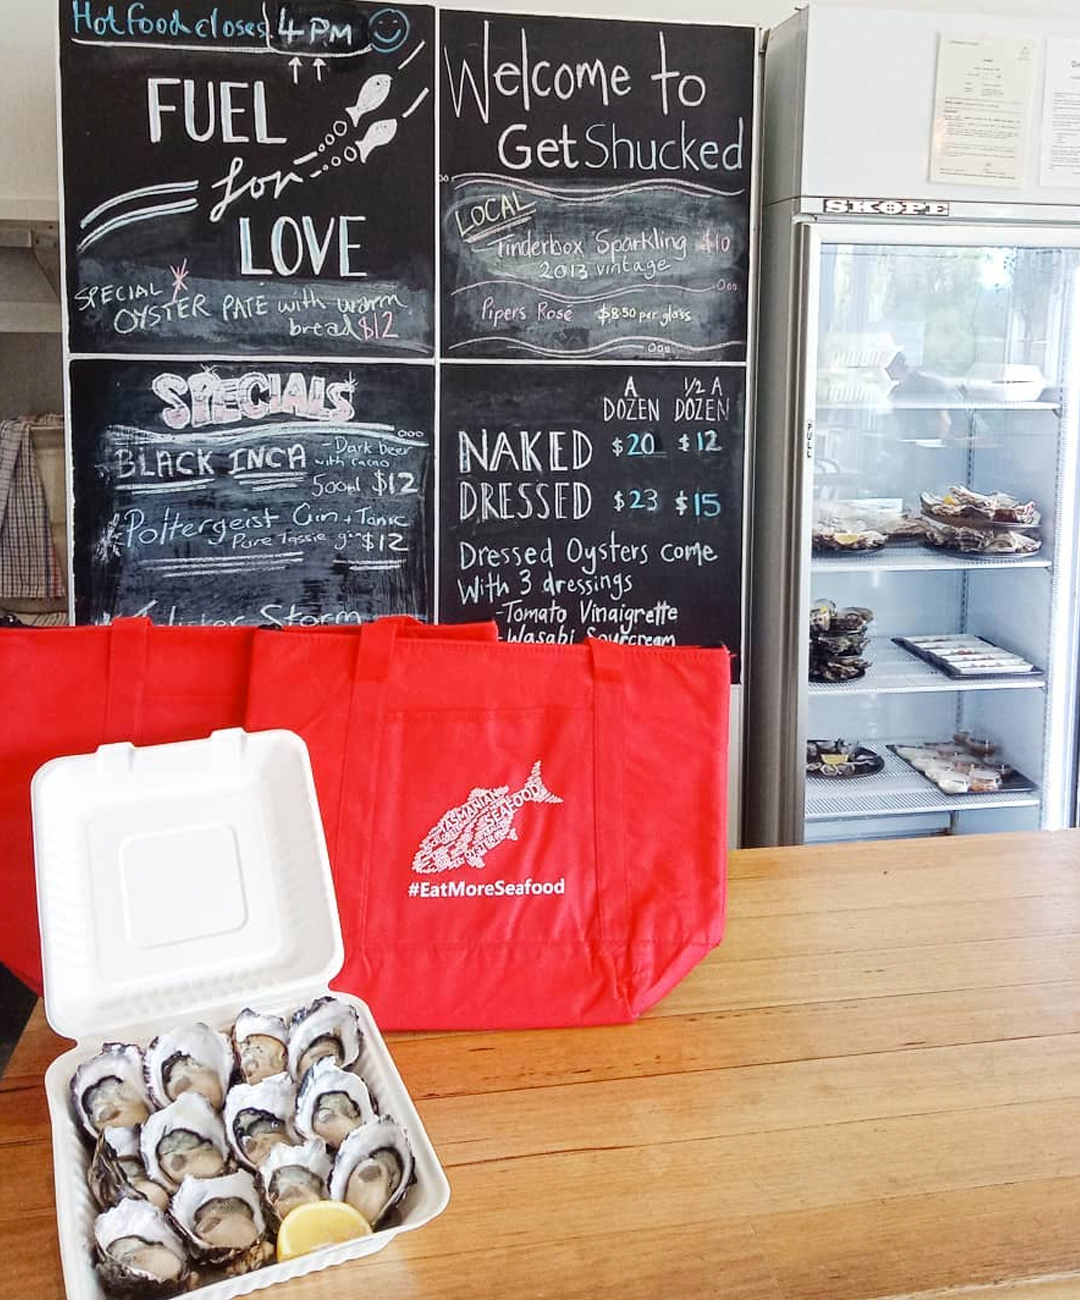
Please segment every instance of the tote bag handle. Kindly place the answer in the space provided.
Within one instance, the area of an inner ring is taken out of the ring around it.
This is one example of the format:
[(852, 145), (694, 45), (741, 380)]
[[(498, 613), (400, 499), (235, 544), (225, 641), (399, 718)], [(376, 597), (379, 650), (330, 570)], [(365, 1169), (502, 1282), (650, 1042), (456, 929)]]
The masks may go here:
[(388, 618), (362, 625), (356, 640), (356, 655), (345, 737), (345, 751), (338, 797), (337, 844), (345, 843), (346, 824), (351, 824), (357, 842), (362, 848), (362, 860), (369, 868), (361, 873), (359, 905), (359, 916), (366, 915), (368, 893), (373, 873), (370, 869), (385, 713), (388, 676), (401, 622)]
[(597, 874), (597, 911), (601, 944), (613, 960), (620, 995), (629, 1009), (632, 956), (630, 949), (630, 906), (627, 877), (625, 785), (625, 658), (619, 646), (611, 642), (591, 638), (587, 639), (594, 685), (593, 725), (595, 858)]
[(122, 618), (114, 621), (109, 627), (109, 647), (102, 743), (137, 742), (141, 729), (146, 686), (150, 620), (145, 618)]

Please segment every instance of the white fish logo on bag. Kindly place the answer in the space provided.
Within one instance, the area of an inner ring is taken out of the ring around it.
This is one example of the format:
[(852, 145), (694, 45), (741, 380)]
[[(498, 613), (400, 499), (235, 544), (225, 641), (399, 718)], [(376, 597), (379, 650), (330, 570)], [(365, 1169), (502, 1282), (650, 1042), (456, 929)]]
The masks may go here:
[(412, 868), (417, 873), (434, 873), (456, 869), (467, 865), (477, 868), (486, 867), (485, 855), (505, 840), (518, 838), (513, 822), (517, 811), (527, 803), (562, 804), (562, 799), (548, 791), (541, 776), (541, 762), (537, 759), (523, 788), (513, 794), (504, 786), (490, 789), (474, 788), (464, 803), (448, 811), (428, 833), (414, 856)]

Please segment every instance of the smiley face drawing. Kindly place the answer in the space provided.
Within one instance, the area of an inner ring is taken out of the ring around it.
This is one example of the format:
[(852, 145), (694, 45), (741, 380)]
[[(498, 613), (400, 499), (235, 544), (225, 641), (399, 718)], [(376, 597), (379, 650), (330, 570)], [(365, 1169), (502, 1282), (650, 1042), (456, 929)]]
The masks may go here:
[(371, 16), (368, 22), (368, 34), (370, 45), (375, 52), (385, 54), (392, 53), (401, 47), (408, 38), (410, 27), (408, 18), (400, 9), (387, 7), (376, 10)]

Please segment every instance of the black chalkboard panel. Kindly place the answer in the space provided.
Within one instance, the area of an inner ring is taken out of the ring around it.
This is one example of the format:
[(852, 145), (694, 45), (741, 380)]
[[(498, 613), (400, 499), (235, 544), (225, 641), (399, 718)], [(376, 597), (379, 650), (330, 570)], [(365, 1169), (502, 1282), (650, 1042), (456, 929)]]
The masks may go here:
[(448, 358), (745, 360), (755, 53), (752, 29), (679, 24), (442, 12), (442, 54), (440, 158), (442, 245), (442, 352)]
[(433, 373), (426, 365), (297, 362), (199, 365), (190, 361), (83, 360), (71, 365), (73, 423), (80, 439), (75, 462), (75, 580), (79, 623), (142, 613), (161, 623), (347, 624), (394, 612), (430, 618)]
[(512, 365), (443, 365), (440, 407), (440, 618), (450, 621), (495, 617), (505, 640), (573, 642), (592, 634), (628, 643), (726, 645), (736, 654), (740, 648), (745, 373), (742, 367), (659, 367)]
[(430, 7), (366, 5), (349, 0), (222, 0), (206, 4), (148, 0), (135, 4), (61, 0), (62, 129), (70, 348), (75, 353), (357, 356), (431, 355), (433, 347), (434, 14)]

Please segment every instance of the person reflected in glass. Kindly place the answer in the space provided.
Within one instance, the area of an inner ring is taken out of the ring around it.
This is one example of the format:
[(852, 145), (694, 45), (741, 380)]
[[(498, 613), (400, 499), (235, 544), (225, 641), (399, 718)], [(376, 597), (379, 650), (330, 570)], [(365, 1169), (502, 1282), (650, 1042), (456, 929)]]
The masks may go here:
[(957, 384), (908, 364), (903, 351), (899, 351), (885, 371), (895, 383), (890, 395), (901, 438), (906, 440), (929, 441), (948, 440), (954, 429), (954, 408), (965, 399), (963, 393)]

